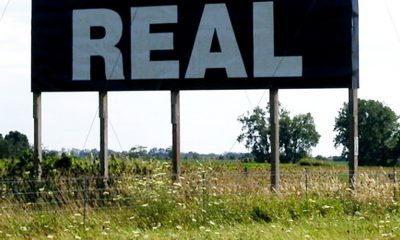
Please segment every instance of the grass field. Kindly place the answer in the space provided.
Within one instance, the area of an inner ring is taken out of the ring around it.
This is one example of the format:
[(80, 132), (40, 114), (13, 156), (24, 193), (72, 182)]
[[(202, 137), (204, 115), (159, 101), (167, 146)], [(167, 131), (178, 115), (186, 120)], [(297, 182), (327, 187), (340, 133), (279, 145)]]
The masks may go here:
[(203, 162), (184, 162), (182, 168), (182, 177), (180, 183), (171, 184), (170, 163), (159, 161), (130, 161), (115, 160), (110, 166), (111, 176), (106, 182), (89, 174), (80, 176), (65, 170), (57, 169), (48, 172), (46, 179), (39, 182), (31, 180), (23, 175), (17, 177), (0, 180), (0, 239), (372, 239), (400, 239), (400, 204), (397, 200), (398, 183), (390, 177), (392, 169), (378, 168), (361, 168), (355, 191), (348, 188), (346, 166), (305, 167), (296, 165), (282, 165), (281, 191), (277, 193), (271, 192), (269, 185), (269, 166), (265, 164), (243, 163), (230, 161), (223, 164), (215, 161)]
[[(22, 220), (15, 224), (16, 229), (11, 232), (6, 233), (2, 233), (1, 238), (18, 239), (361, 239), (398, 239), (400, 233), (399, 229), (400, 219), (387, 214), (383, 219), (378, 217), (374, 218), (366, 219), (362, 216), (337, 216), (313, 217), (294, 220), (288, 219), (270, 223), (258, 223), (260, 222), (233, 224), (205, 224), (201, 226), (179, 225), (172, 227), (161, 227), (158, 229), (142, 229), (135, 226), (129, 218), (122, 219), (120, 216), (127, 214), (116, 211), (112, 214), (119, 216), (119, 217), (111, 216), (108, 214), (96, 213), (95, 220), (91, 220), (84, 226), (79, 220), (79, 216), (75, 215), (53, 216), (48, 219), (42, 215), (30, 220), (38, 222), (36, 224), (30, 223), (29, 220)], [(42, 221), (42, 225), (37, 224)]]

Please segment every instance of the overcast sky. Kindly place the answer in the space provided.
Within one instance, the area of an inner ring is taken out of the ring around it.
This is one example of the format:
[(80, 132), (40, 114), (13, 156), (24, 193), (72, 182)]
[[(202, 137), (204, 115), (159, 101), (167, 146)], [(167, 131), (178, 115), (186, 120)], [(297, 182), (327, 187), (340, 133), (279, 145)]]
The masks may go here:
[[(400, 0), (359, 0), (360, 8), (360, 83), (359, 98), (383, 101), (400, 115), (400, 34)], [(0, 76), (0, 132), (4, 135), (10, 131), (17, 130), (27, 135), (31, 143), (33, 143), (32, 95), (30, 91), (30, 32), (31, 0), (0, 0)], [(212, 152), (219, 153), (230, 151), (242, 152), (246, 150), (242, 144), (234, 143), (242, 128), (236, 118), (258, 105), (266, 106), (269, 98), (267, 91), (241, 91), (181, 91), (181, 129), (182, 151)], [(151, 147), (171, 147), (170, 102), (170, 92), (109, 92), (109, 115), (110, 119), (109, 148), (116, 150), (127, 150), (136, 145)], [(47, 149), (76, 148), (99, 148), (99, 122), (97, 114), (98, 93), (43, 93), (43, 147)], [(280, 90), (280, 103), (293, 114), (311, 112), (315, 120), (317, 130), (322, 136), (317, 147), (312, 150), (314, 155), (321, 154), (327, 156), (340, 154), (340, 150), (334, 148), (333, 143), (334, 134), (333, 129), (335, 116), (348, 98), (348, 89), (333, 89), (328, 90)], [(8, 1), (9, 5), (2, 16)]]

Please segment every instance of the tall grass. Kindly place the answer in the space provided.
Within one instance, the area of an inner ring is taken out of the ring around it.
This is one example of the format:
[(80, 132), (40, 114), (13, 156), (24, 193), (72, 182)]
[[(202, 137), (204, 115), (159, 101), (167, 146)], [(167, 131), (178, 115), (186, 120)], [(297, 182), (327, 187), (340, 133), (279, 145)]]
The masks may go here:
[[(385, 238), (395, 238), (400, 235), (398, 227), (400, 206), (397, 201), (397, 192), (398, 184), (384, 171), (371, 173), (364, 171), (359, 174), (356, 184), (356, 190), (349, 190), (347, 176), (342, 168), (326, 167), (317, 167), (306, 169), (299, 167), (286, 167), (281, 177), (281, 191), (277, 193), (271, 192), (269, 187), (270, 179), (269, 172), (264, 168), (244, 169), (240, 164), (234, 169), (230, 166), (196, 162), (185, 166), (179, 183), (171, 184), (170, 163), (158, 161), (122, 161), (114, 160), (110, 166), (111, 177), (105, 180), (89, 174), (77, 176), (61, 169), (50, 171), (43, 181), (30, 180), (29, 173), (14, 178), (0, 180), (0, 238), (21, 239), (122, 239), (143, 238), (160, 239), (188, 239), (209, 238), (236, 239), (229, 231), (242, 235), (242, 239), (264, 239), (261, 232), (280, 233), (275, 239), (304, 239), (308, 237), (312, 239), (325, 239), (313, 227), (326, 232), (327, 236), (339, 238), (361, 236), (372, 239)], [(257, 232), (247, 231), (245, 226), (253, 226)]]

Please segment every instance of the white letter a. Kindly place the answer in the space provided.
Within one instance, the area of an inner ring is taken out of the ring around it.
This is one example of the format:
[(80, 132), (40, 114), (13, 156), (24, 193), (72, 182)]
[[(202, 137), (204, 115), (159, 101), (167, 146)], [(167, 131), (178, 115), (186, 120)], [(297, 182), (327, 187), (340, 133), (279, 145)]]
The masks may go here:
[[(185, 78), (204, 78), (207, 69), (224, 68), (229, 78), (246, 78), (247, 74), (245, 68), (230, 19), (227, 9), (225, 4), (206, 4), (204, 10), (200, 23), (196, 38), (189, 63)], [(218, 39), (221, 50), (220, 52), (211, 52), (211, 47), (214, 34), (215, 32), (218, 37)]]

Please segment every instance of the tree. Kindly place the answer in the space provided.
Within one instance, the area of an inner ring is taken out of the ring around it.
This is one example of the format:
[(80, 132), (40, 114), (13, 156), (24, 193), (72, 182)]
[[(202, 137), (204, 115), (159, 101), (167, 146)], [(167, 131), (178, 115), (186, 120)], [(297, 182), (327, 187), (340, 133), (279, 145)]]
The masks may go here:
[[(282, 162), (296, 162), (300, 159), (308, 154), (312, 147), (316, 146), (319, 140), (320, 136), (316, 130), (314, 120), (310, 113), (297, 115), (291, 118), (288, 111), (282, 108), (280, 111), (280, 140), (279, 145), (281, 150)], [(264, 162), (270, 158), (270, 129), (269, 118), (265, 116), (269, 109), (269, 107), (265, 111), (257, 106), (250, 115), (249, 111), (246, 116), (242, 116), (238, 119), (242, 124), (242, 131), (237, 140), (240, 142), (245, 142), (246, 148), (250, 149), (257, 162)]]
[(3, 139), (3, 137), (0, 133), (0, 159), (3, 158), (15, 157), (21, 158), (28, 149), (29, 151), (29, 144), (27, 136), (17, 131), (10, 131)]
[(152, 158), (163, 160), (171, 159), (172, 153), (172, 149), (170, 148), (165, 148), (167, 149), (161, 148), (153, 148), (148, 151), (148, 156)]
[(248, 111), (246, 116), (242, 116), (238, 118), (238, 121), (242, 123), (242, 133), (238, 136), (237, 141), (241, 142), (245, 141), (245, 147), (251, 150), (251, 152), (254, 156), (257, 162), (264, 162), (270, 158), (270, 133), (269, 118), (266, 117), (266, 111), (265, 111), (259, 107), (256, 107), (251, 115)]
[(283, 162), (290, 162), (294, 163), (304, 157), (308, 155), (310, 150), (318, 144), (320, 138), (320, 134), (316, 130), (314, 120), (310, 113), (295, 115), (292, 120), (289, 116), (289, 112), (284, 111), (280, 114), (282, 115), (280, 122), (280, 145), (283, 149), (283, 156), (282, 158)]
[(2, 135), (0, 133), (0, 159), (8, 157), (9, 153), (8, 152), (9, 147), (8, 144), (4, 139)]
[[(364, 100), (360, 99), (358, 104), (359, 144), (359, 165), (376, 165), (385, 166), (392, 165), (396, 159), (395, 153), (399, 140), (396, 136), (399, 130), (398, 117), (394, 111), (384, 104), (378, 101), (370, 100)], [(350, 131), (350, 124), (348, 104), (344, 103), (343, 108), (340, 109), (338, 115), (335, 120), (335, 124), (334, 129), (337, 133), (334, 140), (335, 147), (343, 146), (342, 156), (348, 160)]]
[(23, 152), (29, 149), (29, 144), (27, 136), (17, 131), (10, 131), (4, 138), (4, 139), (8, 144), (8, 151), (9, 157), (18, 157), (22, 156)]
[(138, 146), (135, 146), (130, 149), (128, 154), (129, 158), (135, 159), (139, 158), (143, 158), (147, 156), (147, 154), (146, 147), (137, 145)]
[(400, 129), (399, 129), (396, 134), (395, 138), (397, 143), (393, 150), (393, 155), (392, 153), (393, 159), (393, 165), (400, 165)]

